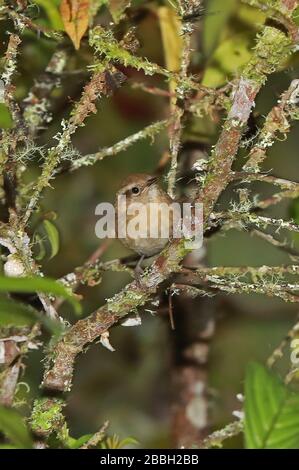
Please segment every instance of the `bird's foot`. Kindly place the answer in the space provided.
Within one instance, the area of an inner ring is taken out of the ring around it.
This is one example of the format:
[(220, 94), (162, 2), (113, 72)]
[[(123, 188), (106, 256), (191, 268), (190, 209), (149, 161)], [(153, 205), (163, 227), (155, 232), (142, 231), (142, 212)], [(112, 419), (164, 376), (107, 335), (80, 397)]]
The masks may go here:
[(139, 286), (141, 283), (141, 278), (144, 272), (144, 270), (141, 265), (145, 257), (146, 256), (142, 255), (135, 267), (134, 270), (135, 279)]

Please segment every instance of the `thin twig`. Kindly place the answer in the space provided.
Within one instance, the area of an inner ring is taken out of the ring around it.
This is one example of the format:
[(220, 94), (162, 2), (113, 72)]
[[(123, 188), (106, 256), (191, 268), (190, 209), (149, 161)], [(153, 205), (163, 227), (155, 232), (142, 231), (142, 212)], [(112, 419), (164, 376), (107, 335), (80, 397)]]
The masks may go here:
[(167, 126), (168, 120), (156, 122), (144, 128), (136, 133), (131, 135), (124, 139), (109, 147), (104, 148), (93, 154), (86, 155), (73, 161), (71, 167), (71, 171), (77, 170), (82, 167), (93, 165), (98, 162), (109, 156), (114, 156), (121, 152), (126, 150), (132, 145), (141, 140), (148, 138), (152, 139)]
[(222, 447), (223, 440), (229, 439), (239, 434), (243, 431), (244, 424), (242, 420), (241, 420), (230, 423), (222, 429), (214, 432), (210, 434), (207, 438), (202, 441), (198, 447), (200, 449), (207, 449), (215, 447)]

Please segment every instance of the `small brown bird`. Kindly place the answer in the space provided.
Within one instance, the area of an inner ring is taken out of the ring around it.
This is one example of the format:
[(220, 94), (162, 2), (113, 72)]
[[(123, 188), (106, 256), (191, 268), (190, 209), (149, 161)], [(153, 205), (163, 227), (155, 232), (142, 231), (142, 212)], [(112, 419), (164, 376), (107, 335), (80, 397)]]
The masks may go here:
[[(169, 237), (165, 238), (161, 237), (155, 238), (150, 237), (150, 229), (156, 229), (161, 235), (163, 228), (163, 224), (167, 224), (167, 228), (169, 223), (169, 233), (172, 234), (172, 217), (167, 218), (163, 217), (162, 211), (158, 210), (156, 217), (150, 217), (150, 203), (163, 203), (168, 205), (174, 202), (159, 185), (156, 177), (146, 174), (133, 174), (126, 178), (116, 196), (126, 196), (126, 208), (120, 209), (125, 212), (121, 214), (123, 219), (122, 226), (118, 226), (118, 233), (123, 229), (128, 227), (129, 222), (134, 218), (134, 215), (128, 213), (127, 208), (132, 203), (140, 203), (146, 205), (146, 211), (140, 220), (143, 227), (146, 225), (147, 232), (145, 237), (138, 234), (131, 236), (127, 233), (125, 238), (120, 238), (120, 241), (128, 248), (138, 253), (142, 257), (140, 262), (142, 262), (143, 258), (152, 256), (160, 252), (169, 241)], [(117, 202), (116, 200), (116, 210), (117, 216), (120, 214)]]

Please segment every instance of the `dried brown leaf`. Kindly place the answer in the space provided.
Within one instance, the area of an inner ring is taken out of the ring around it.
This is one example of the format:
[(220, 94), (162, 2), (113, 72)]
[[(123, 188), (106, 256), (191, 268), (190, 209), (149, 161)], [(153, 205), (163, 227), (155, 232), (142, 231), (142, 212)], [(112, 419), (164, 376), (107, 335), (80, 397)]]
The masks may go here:
[(89, 0), (62, 0), (60, 7), (60, 12), (64, 26), (66, 32), (72, 41), (74, 45), (75, 49), (79, 50), (81, 40), (86, 31), (88, 27), (89, 15)]

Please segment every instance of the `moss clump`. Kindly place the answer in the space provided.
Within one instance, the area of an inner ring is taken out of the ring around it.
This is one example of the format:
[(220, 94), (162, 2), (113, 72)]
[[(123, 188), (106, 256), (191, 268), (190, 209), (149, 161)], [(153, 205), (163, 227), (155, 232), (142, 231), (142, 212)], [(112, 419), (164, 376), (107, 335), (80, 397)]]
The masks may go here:
[(266, 80), (266, 76), (274, 72), (281, 63), (283, 57), (287, 57), (291, 52), (291, 41), (284, 33), (277, 29), (272, 27), (266, 27), (261, 35), (259, 35), (254, 54), (251, 60), (245, 68), (242, 74), (243, 78), (253, 80), (257, 86), (263, 85)]
[(44, 437), (48, 437), (51, 433), (55, 431), (59, 431), (64, 425), (65, 419), (62, 413), (62, 410), (65, 405), (63, 401), (59, 399), (53, 399), (44, 398), (35, 400), (31, 417), (30, 425), (33, 432), (38, 435)]

